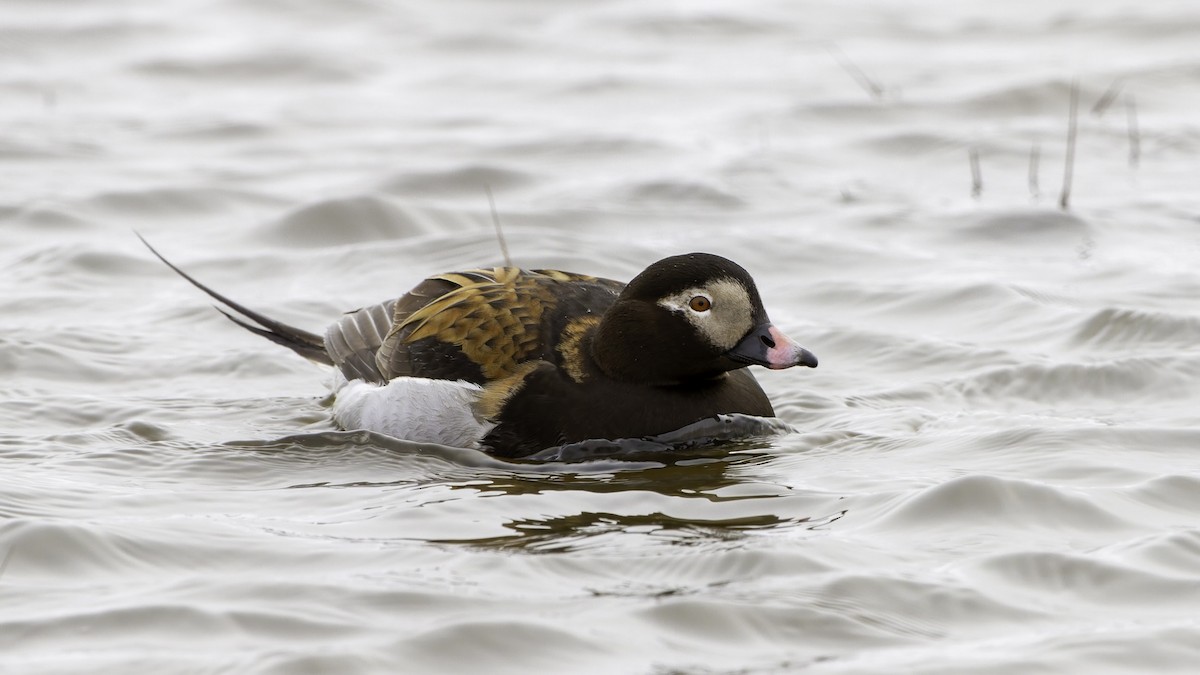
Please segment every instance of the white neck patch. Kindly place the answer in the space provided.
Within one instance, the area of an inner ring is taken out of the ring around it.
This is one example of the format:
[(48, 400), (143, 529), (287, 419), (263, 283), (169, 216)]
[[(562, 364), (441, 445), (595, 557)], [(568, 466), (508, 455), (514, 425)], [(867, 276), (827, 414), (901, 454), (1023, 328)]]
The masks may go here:
[[(752, 328), (753, 309), (749, 294), (742, 284), (731, 279), (717, 279), (705, 285), (687, 289), (658, 300), (660, 306), (684, 316), (711, 345), (722, 351), (727, 351), (736, 345)], [(698, 295), (708, 299), (710, 307), (705, 311), (692, 310), (691, 303)]]

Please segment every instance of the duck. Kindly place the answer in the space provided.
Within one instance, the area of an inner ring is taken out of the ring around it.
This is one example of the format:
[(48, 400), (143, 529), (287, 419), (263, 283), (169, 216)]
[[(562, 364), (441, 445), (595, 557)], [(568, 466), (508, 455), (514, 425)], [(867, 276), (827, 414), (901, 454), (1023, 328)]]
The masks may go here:
[(213, 290), (175, 265), (142, 238), (149, 251), (176, 273), (221, 304), (217, 309), (233, 322), (312, 361), (334, 367), (332, 418), (342, 429), (370, 431), (410, 441), (476, 448), (501, 458), (524, 458), (546, 449), (584, 441), (651, 438), (718, 415), (737, 414), (774, 419), (773, 405), (748, 367), (758, 365), (774, 370), (818, 366), (817, 356), (788, 337), (769, 320), (752, 276), (738, 264), (717, 254), (697, 252), (666, 257), (649, 265), (627, 283), (578, 273), (504, 266), (431, 275), (400, 297), (344, 313), (320, 335), (276, 321)]

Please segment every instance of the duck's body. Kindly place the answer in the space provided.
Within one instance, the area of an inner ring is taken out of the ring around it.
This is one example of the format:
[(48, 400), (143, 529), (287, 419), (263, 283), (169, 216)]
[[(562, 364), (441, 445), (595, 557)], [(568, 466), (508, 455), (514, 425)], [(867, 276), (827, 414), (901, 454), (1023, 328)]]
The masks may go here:
[(230, 316), (235, 322), (308, 358), (337, 367), (345, 381), (334, 403), (334, 418), (344, 428), (363, 428), (412, 440), (481, 447), (501, 456), (524, 456), (555, 445), (593, 439), (635, 438), (666, 433), (721, 412), (773, 417), (772, 404), (744, 365), (755, 363), (774, 368), (816, 364), (816, 359), (769, 324), (749, 274), (728, 260), (708, 254), (691, 254), (658, 261), (627, 285), (611, 280), (551, 270), (523, 270), (509, 266), (431, 276), (400, 298), (347, 313), (321, 337), (274, 321), (215, 293), (163, 259), (188, 280), (258, 325)]

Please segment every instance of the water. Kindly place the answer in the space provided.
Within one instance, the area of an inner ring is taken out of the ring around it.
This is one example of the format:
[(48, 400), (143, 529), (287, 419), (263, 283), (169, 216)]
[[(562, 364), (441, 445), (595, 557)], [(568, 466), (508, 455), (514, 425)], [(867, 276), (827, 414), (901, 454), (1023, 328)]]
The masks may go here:
[[(1020, 2), (998, 7), (933, 2), (423, 3), (191, 0), (95, 5), (7, 0), (0, 44), (0, 652), (0, 672), (390, 673), (403, 672), (845, 673), (1192, 672), (1200, 656), (1200, 201), (1194, 189), (1200, 136), (1200, 9), (1192, 3)], [(551, 457), (543, 462), (503, 462), (472, 451), (410, 445), (330, 426), (325, 371), (232, 325), (141, 248), (133, 229), (214, 288), (289, 322), (318, 331), (342, 311), (397, 295), (429, 273), (500, 262), (483, 186), (492, 188), (516, 262), (626, 279), (663, 255), (702, 249), (734, 258), (755, 276), (773, 321), (820, 356), (820, 369), (757, 374), (794, 433), (680, 457)], [(1059, 210), (1069, 90), (1080, 82), (1079, 136), (1070, 211)], [(978, 152), (982, 189), (973, 199), (968, 149)]]

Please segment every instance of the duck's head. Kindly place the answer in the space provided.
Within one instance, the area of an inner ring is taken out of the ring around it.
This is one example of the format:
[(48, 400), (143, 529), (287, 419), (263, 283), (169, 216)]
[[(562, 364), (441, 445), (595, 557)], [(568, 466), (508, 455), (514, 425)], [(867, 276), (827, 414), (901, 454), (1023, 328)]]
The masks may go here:
[(722, 257), (702, 252), (668, 257), (653, 264), (630, 282), (602, 318), (592, 343), (592, 354), (600, 368), (615, 379), (656, 384), (671, 384), (715, 377), (725, 372), (755, 364), (778, 370), (798, 365), (817, 367), (816, 356), (791, 340), (770, 322), (752, 278), (740, 265)]

